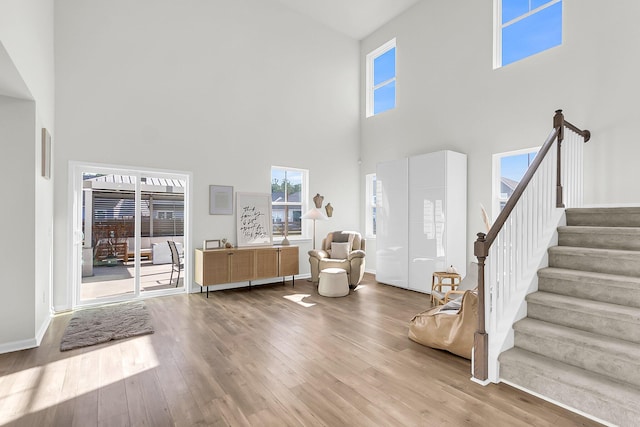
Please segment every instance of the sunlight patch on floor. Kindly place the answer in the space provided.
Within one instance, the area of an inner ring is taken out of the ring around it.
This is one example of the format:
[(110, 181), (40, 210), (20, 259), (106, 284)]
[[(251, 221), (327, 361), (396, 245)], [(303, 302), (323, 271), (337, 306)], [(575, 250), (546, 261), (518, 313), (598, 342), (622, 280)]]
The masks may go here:
[[(122, 349), (123, 359), (114, 361), (102, 355), (104, 348), (99, 348), (55, 361), (41, 366), (36, 366), (0, 376), (0, 382), (13, 385), (4, 388), (4, 392), (0, 396), (0, 420), (8, 422), (16, 421), (28, 414), (42, 411), (48, 408), (90, 393), (159, 366), (159, 362), (149, 336), (110, 342), (108, 346), (119, 345)], [(94, 375), (76, 378), (68, 372), (71, 367), (75, 369), (87, 364), (94, 366)], [(72, 387), (68, 385), (63, 389), (64, 383), (70, 381), (77, 383)]]
[(301, 300), (312, 295), (308, 294), (294, 294), (292, 295), (285, 295), (284, 298), (296, 303), (306, 308), (311, 307), (315, 305), (315, 303), (307, 303)]

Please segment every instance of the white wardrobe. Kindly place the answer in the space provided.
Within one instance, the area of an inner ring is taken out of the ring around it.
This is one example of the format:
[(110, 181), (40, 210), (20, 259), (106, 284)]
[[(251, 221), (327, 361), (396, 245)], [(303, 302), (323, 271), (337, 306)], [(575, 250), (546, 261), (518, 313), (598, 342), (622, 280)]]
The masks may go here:
[(467, 192), (467, 158), (465, 154), (445, 150), (392, 161), (379, 163), (376, 172), (377, 199), (376, 206), (376, 238), (377, 242), (376, 261), (376, 281), (430, 294), (433, 271), (444, 271), (452, 264), (464, 278), (466, 272), (467, 258), (466, 235)]

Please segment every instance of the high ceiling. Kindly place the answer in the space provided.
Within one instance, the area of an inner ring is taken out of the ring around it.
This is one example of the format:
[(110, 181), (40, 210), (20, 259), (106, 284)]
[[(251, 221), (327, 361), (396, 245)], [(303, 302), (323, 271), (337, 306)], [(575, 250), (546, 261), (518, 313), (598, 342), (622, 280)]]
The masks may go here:
[(299, 0), (277, 0), (292, 9), (355, 39), (361, 40), (383, 25), (421, 0)]
[[(333, 29), (357, 40), (361, 40), (386, 23), (421, 0), (276, 0), (297, 12), (307, 16)], [(13, 65), (1, 44), (0, 45), (0, 95), (31, 99), (31, 95)]]

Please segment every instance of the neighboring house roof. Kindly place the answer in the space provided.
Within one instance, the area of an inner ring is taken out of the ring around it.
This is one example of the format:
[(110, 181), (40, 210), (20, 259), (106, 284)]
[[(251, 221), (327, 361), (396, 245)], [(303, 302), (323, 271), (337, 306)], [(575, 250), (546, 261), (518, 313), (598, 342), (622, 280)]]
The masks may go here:
[(501, 193), (506, 193), (508, 197), (512, 195), (515, 190), (519, 182), (505, 177), (501, 177)]
[[(285, 196), (284, 192), (272, 192), (272, 201), (275, 202), (284, 202), (285, 198)], [(301, 199), (301, 192), (290, 193), (288, 200), (293, 203), (298, 203)]]

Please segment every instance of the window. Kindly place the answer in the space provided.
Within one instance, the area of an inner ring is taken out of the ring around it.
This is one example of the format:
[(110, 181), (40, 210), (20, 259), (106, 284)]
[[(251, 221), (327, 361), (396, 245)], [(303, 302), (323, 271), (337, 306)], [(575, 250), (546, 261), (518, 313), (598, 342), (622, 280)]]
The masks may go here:
[(369, 117), (389, 110), (395, 108), (396, 104), (396, 41), (395, 38), (367, 55), (366, 59), (367, 61), (366, 65), (367, 75), (366, 80), (367, 84), (366, 97), (366, 116)]
[(303, 205), (302, 201), (307, 199), (307, 183), (308, 171), (300, 169), (287, 168), (281, 167), (272, 167), (271, 174), (272, 214), (272, 222), (273, 236), (298, 236), (302, 235), (302, 223), (301, 218), (303, 214)]
[(494, 197), (493, 216), (495, 219), (504, 207), (536, 156), (540, 148), (532, 148), (503, 153), (494, 154), (494, 170), (493, 174), (494, 180)]
[(366, 220), (365, 231), (367, 237), (372, 238), (376, 236), (376, 205), (377, 195), (376, 174), (368, 174), (366, 177), (366, 199), (365, 203), (366, 215), (365, 222)]
[(562, 40), (562, 0), (495, 0), (497, 11), (496, 45), (496, 68), (515, 62), (561, 44)]

